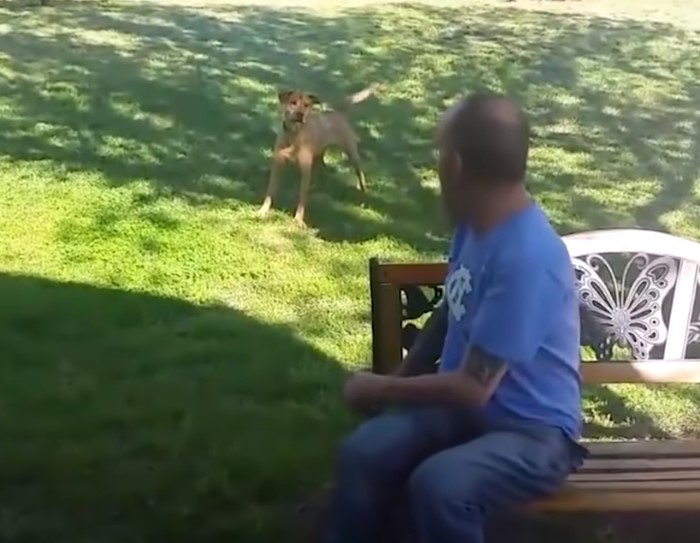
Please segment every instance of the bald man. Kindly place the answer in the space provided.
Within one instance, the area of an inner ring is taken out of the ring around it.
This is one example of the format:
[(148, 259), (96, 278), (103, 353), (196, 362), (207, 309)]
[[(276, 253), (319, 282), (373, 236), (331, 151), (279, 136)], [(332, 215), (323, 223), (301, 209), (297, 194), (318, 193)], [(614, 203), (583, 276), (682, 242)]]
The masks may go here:
[[(382, 413), (363, 422), (340, 446), (327, 543), (384, 543), (394, 540), (389, 520), (405, 497), (409, 499), (413, 532), (419, 543), (483, 543), (484, 517), (546, 496), (556, 490), (581, 463), (586, 451), (578, 443), (581, 426), (579, 364), (579, 316), (574, 272), (566, 247), (540, 208), (530, 199), (524, 185), (529, 145), (529, 124), (518, 106), (500, 95), (475, 95), (459, 102), (444, 114), (437, 131), (438, 169), (445, 212), (454, 227), (445, 290), (445, 303), (433, 314), (396, 376), (355, 373), (344, 386), (345, 401), (357, 411), (387, 407)], [(441, 346), (438, 372), (424, 373), (434, 363), (435, 344)]]

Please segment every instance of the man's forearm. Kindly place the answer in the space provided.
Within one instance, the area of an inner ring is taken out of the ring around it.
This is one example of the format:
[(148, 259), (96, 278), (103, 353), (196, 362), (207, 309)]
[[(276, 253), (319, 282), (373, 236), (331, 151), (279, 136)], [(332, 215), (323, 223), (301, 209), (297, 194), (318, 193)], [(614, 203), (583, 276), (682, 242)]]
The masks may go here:
[(406, 377), (432, 373), (436, 372), (436, 363), (441, 354), (447, 330), (448, 313), (446, 303), (442, 303), (432, 313), (404, 359), (396, 375)]
[(431, 375), (425, 375), (409, 377), (395, 377), (387, 376), (381, 391), (381, 397), (387, 404), (412, 405), (443, 405), (457, 407), (482, 407), (487, 399), (482, 387), (476, 383), (454, 372)]

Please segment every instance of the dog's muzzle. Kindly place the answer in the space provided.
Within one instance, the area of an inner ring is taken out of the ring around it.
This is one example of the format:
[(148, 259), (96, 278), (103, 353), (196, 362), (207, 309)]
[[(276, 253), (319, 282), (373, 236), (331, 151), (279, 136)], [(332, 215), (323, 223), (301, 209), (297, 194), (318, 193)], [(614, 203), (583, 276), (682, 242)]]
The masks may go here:
[(293, 132), (297, 130), (304, 123), (305, 119), (303, 113), (298, 115), (290, 116), (286, 117), (283, 121), (283, 127), (286, 132)]

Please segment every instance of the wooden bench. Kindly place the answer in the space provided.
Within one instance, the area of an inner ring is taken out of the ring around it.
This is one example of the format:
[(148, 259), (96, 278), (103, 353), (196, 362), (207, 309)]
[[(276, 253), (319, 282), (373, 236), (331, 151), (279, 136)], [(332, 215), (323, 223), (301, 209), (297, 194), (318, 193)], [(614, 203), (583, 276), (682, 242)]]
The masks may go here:
[[(700, 383), (700, 307), (696, 300), (700, 266), (700, 244), (659, 232), (620, 229), (589, 232), (564, 237), (576, 269), (582, 310), (596, 326), (592, 331), (582, 327), (582, 352), (592, 356), (582, 356), (581, 373), (584, 384), (635, 383)], [(644, 440), (640, 441), (585, 441), (591, 455), (582, 469), (571, 477), (561, 492), (547, 500), (532, 504), (533, 509), (544, 511), (599, 511), (700, 510), (700, 440)], [(442, 300), (446, 263), (382, 263), (374, 257), (370, 262), (370, 281), (372, 316), (373, 371), (383, 373), (394, 372), (419, 330), (420, 323)]]

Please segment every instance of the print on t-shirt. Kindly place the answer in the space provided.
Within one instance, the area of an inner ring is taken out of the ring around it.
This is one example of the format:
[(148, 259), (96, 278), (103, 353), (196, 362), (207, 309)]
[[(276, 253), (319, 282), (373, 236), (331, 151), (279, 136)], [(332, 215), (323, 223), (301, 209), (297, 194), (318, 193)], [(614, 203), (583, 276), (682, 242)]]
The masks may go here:
[(449, 275), (446, 286), (446, 296), (450, 311), (457, 321), (461, 321), (466, 311), (466, 306), (464, 298), (472, 291), (472, 279), (470, 270), (460, 263), (460, 266)]

